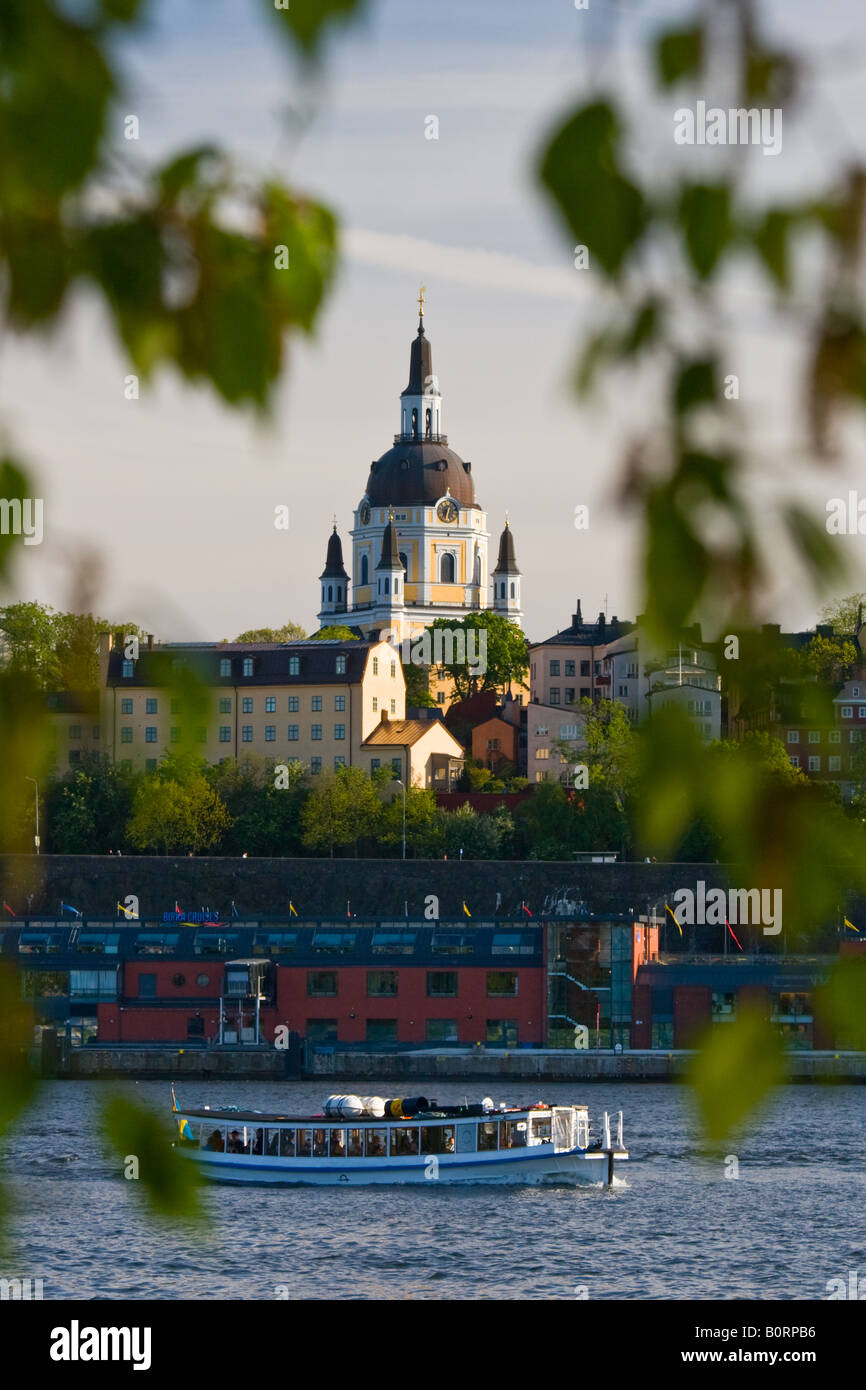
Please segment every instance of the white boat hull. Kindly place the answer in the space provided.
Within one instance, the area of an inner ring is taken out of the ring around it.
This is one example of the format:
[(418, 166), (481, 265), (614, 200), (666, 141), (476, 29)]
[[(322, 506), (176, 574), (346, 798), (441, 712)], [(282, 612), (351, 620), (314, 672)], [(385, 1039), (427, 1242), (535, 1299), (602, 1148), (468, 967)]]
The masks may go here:
[[(539, 1152), (540, 1146), (513, 1153), (402, 1156), (394, 1159), (279, 1159), (274, 1157), (212, 1153), (180, 1145), (175, 1151), (186, 1159), (195, 1162), (208, 1180), (243, 1185), (319, 1185), (352, 1186), (439, 1183), (491, 1183), (500, 1185), (567, 1184), (603, 1184), (609, 1181), (609, 1153), (602, 1151)], [(629, 1158), (626, 1150), (614, 1153), (615, 1164)]]

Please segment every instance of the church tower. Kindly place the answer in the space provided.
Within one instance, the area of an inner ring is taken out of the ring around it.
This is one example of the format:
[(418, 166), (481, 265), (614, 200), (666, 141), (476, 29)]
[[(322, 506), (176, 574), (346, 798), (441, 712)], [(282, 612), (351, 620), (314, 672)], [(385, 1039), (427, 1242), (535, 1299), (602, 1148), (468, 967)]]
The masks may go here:
[(389, 611), (392, 619), (388, 625), (393, 632), (402, 634), (402, 616), (405, 604), (405, 573), (400, 555), (397, 548), (397, 535), (394, 525), (393, 513), (389, 513), (389, 519), (383, 534), (381, 556), (376, 568), (376, 597), (377, 609), (382, 613)]
[[(488, 537), (485, 514), (476, 499), (471, 465), (451, 449), (442, 428), (442, 395), (433, 369), (432, 348), (424, 326), (422, 288), (417, 333), (410, 347), (409, 380), (400, 397), (399, 429), (390, 448), (371, 464), (365, 491), (355, 511), (352, 538), (352, 604), (347, 622), (367, 633), (391, 630), (401, 638), (414, 635), (438, 618), (462, 619), (467, 613), (489, 608)], [(396, 553), (401, 567), (398, 574), (391, 564)]]
[(520, 596), (520, 572), (517, 566), (513, 534), (506, 515), (505, 529), (501, 533), (497, 563), (492, 575), (494, 601), (493, 606), (495, 611), (503, 614), (516, 623), (520, 622), (522, 615)]
[(348, 607), (348, 576), (344, 568), (341, 542), (337, 531), (335, 519), (333, 529), (328, 541), (325, 567), (320, 577), (321, 591), (321, 603), (318, 619), (320, 627), (331, 626), (340, 621), (340, 615), (346, 615)]

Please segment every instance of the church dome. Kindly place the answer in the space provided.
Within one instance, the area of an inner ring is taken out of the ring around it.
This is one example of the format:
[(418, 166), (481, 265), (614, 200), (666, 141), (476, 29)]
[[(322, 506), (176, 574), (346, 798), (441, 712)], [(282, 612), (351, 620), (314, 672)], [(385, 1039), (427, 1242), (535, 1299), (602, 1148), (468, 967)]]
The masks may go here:
[(476, 500), (471, 465), (442, 443), (426, 441), (401, 440), (372, 464), (366, 487), (367, 498), (373, 506), (435, 503), (448, 492), (461, 506), (476, 506)]

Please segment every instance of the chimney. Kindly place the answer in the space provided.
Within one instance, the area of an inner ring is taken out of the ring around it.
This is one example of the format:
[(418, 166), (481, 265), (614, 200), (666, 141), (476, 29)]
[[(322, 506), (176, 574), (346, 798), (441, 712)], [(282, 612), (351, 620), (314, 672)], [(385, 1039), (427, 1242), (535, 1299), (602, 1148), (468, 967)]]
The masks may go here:
[(151, 633), (147, 633), (146, 644), (148, 649), (152, 649), (154, 645), (154, 635)]

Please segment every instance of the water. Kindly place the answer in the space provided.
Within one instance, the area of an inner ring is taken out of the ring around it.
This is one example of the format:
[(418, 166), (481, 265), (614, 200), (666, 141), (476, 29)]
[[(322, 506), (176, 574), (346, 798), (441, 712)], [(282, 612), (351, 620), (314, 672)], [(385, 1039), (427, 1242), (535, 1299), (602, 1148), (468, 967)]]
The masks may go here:
[[(7, 1144), (2, 1168), (16, 1206), (11, 1218), (12, 1245), (0, 1274), (43, 1277), (45, 1299), (273, 1299), (284, 1284), (291, 1298), (418, 1299), (573, 1299), (584, 1295), (594, 1299), (826, 1299), (828, 1280), (857, 1269), (866, 1285), (866, 1088), (801, 1086), (777, 1092), (744, 1137), (727, 1149), (739, 1158), (739, 1179), (726, 1180), (724, 1163), (699, 1156), (687, 1090), (674, 1085), (545, 1084), (542, 1098), (551, 1102), (585, 1101), (597, 1135), (602, 1110), (624, 1110), (624, 1137), (631, 1153), (622, 1187), (557, 1189), (425, 1186), (421, 1188), (207, 1188), (210, 1228), (204, 1238), (145, 1216), (138, 1189), (101, 1150), (94, 1123), (96, 1104), (109, 1093), (104, 1082), (48, 1083)], [(189, 1082), (179, 1089), (185, 1104), (232, 1104), (265, 1110), (318, 1111), (327, 1088), (319, 1083)], [(388, 1087), (390, 1094), (433, 1094), (442, 1102), (463, 1102), (467, 1084), (417, 1081)], [(139, 1081), (118, 1088), (166, 1114), (170, 1104), (167, 1084)], [(541, 1098), (534, 1083), (513, 1083), (494, 1092), (496, 1100), (530, 1104)], [(369, 1084), (341, 1082), (338, 1089), (370, 1091)]]

